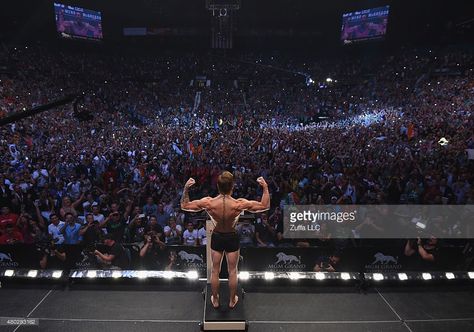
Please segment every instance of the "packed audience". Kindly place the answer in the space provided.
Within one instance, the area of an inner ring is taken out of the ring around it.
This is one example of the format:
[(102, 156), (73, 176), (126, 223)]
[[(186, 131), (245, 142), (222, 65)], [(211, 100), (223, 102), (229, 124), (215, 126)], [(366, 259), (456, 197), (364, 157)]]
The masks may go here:
[[(259, 200), (261, 191), (255, 180), (260, 176), (265, 177), (270, 186), (272, 209), (238, 226), (242, 246), (309, 246), (309, 241), (291, 241), (283, 237), (282, 208), (288, 204), (474, 204), (474, 78), (472, 49), (414, 50), (376, 56), (309, 60), (293, 56), (245, 54), (224, 58), (208, 54), (165, 54), (160, 56), (136, 54), (113, 55), (91, 52), (80, 54), (37, 46), (12, 46), (0, 54), (9, 65), (9, 72), (0, 76), (0, 118), (42, 105), (72, 94), (80, 96), (75, 106), (67, 105), (0, 127), (0, 244), (52, 242), (57, 244), (91, 245), (102, 240), (140, 244), (145, 253), (150, 246), (185, 245), (194, 246), (206, 244), (205, 215), (185, 213), (178, 208), (183, 186), (189, 176), (197, 179), (190, 198), (216, 194), (217, 177), (224, 170), (232, 171), (236, 180), (234, 196)], [(94, 116), (90, 121), (79, 121), (76, 114), (86, 112)]]

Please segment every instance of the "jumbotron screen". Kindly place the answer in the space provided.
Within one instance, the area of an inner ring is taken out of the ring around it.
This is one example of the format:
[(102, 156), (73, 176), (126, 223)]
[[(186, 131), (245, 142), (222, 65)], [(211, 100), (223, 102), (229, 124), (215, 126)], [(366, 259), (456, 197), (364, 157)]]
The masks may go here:
[(389, 11), (389, 5), (360, 11), (347, 13), (343, 14), (342, 22), (341, 39), (344, 44), (348, 44), (355, 42), (377, 39), (381, 39), (385, 36), (387, 27)]
[(80, 38), (85, 39), (100, 40), (103, 38), (101, 12), (85, 9), (84, 8), (66, 5), (59, 3), (54, 3), (56, 25), (58, 33), (63, 37), (70, 38)]

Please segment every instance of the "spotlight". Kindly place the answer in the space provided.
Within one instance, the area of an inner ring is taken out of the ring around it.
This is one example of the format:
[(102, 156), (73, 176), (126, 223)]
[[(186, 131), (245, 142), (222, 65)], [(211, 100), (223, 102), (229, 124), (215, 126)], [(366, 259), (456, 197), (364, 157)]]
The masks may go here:
[(408, 280), (408, 277), (406, 273), (398, 273), (398, 276), (399, 280), (404, 281)]
[(56, 271), (55, 270), (52, 274), (52, 277), (56, 279), (62, 278), (61, 277), (63, 272), (60, 270)]
[(315, 276), (317, 280), (324, 280), (325, 278), (325, 274), (322, 272), (316, 272)]
[(14, 270), (7, 270), (4, 272), (4, 276), (8, 277), (12, 277), (14, 274)]
[(97, 271), (95, 270), (88, 270), (86, 276), (89, 278), (96, 278), (97, 276)]
[(147, 277), (147, 271), (140, 270), (139, 272), (138, 270), (137, 277), (140, 279), (146, 279)]
[(373, 280), (378, 281), (380, 281), (384, 279), (384, 278), (383, 274), (379, 273), (373, 273)]
[(432, 278), (431, 274), (429, 273), (422, 273), (422, 278), (425, 280), (431, 280)]
[(350, 278), (350, 274), (345, 272), (340, 274), (341, 278), (341, 279), (345, 280), (349, 280)]
[(121, 277), (122, 275), (121, 271), (116, 270), (112, 272), (112, 277), (116, 279)]
[(31, 278), (35, 278), (37, 276), (38, 272), (37, 270), (29, 270), (28, 274), (26, 275)]
[(331, 83), (333, 81), (332, 78), (327, 78), (326, 81), (327, 83)]
[(190, 271), (188, 271), (187, 274), (187, 278), (191, 280), (194, 280), (199, 278), (198, 272), (194, 270)]
[(272, 272), (265, 272), (264, 277), (267, 280), (273, 280), (275, 278), (275, 274)]
[(470, 279), (474, 279), (474, 272), (468, 272), (468, 276)]
[(301, 278), (301, 275), (297, 272), (290, 272), (289, 274), (289, 278), (292, 280), (297, 280)]
[(239, 273), (239, 279), (243, 280), (247, 280), (251, 277), (250, 276), (249, 272), (243, 271)]
[(174, 277), (174, 273), (171, 271), (165, 271), (164, 274), (164, 278), (168, 279), (172, 279)]
[(455, 279), (455, 275), (451, 272), (446, 272), (446, 278), (450, 280)]

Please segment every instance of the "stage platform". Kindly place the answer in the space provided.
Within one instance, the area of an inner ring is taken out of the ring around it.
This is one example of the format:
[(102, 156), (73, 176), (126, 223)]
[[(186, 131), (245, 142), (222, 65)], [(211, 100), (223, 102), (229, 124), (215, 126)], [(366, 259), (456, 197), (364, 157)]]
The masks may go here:
[[(399, 332), (474, 331), (474, 294), (472, 286), (446, 287), (389, 287), (371, 288), (363, 295), (352, 287), (326, 288), (300, 288), (296, 287), (257, 289), (246, 288), (245, 301), (242, 312), (249, 324), (249, 331), (305, 331), (386, 331)], [(189, 290), (146, 289), (142, 287), (127, 286), (119, 288), (103, 285), (95, 289), (48, 286), (48, 288), (17, 286), (0, 289), (0, 318), (39, 318), (39, 326), (0, 326), (0, 331), (16, 332), (37, 331), (118, 331), (132, 332), (137, 331), (200, 331), (199, 323), (203, 320), (203, 283), (200, 289)], [(221, 306), (228, 305), (221, 297)]]
[(239, 298), (237, 305), (232, 309), (229, 308), (229, 294), (227, 282), (221, 282), (220, 289), (220, 306), (216, 309), (211, 305), (210, 298), (212, 293), (210, 284), (207, 284), (204, 294), (204, 316), (200, 326), (203, 331), (220, 331), (224, 330), (231, 331), (243, 331), (247, 330), (248, 325), (245, 318), (245, 314), (244, 293), (241, 287), (239, 286), (237, 291), (237, 295)]

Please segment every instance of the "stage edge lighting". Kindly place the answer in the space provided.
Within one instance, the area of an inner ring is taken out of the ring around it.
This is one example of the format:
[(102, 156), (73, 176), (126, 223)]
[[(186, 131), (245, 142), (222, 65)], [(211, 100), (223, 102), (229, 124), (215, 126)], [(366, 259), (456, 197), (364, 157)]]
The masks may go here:
[(264, 277), (267, 280), (273, 280), (275, 278), (275, 274), (272, 272), (265, 272)]
[(425, 280), (431, 280), (432, 278), (431, 274), (429, 273), (422, 273), (422, 278)]
[(373, 280), (378, 281), (380, 281), (384, 279), (384, 278), (383, 274), (379, 273), (373, 273)]
[(29, 270), (28, 274), (26, 275), (31, 278), (35, 278), (37, 276), (38, 272), (37, 270)]
[(450, 272), (446, 272), (445, 277), (446, 275), (446, 278), (450, 280), (455, 279), (455, 277), (454, 273)]
[(187, 272), (187, 278), (191, 280), (199, 279), (198, 278), (199, 276), (197, 271), (193, 270)]
[(406, 273), (398, 273), (398, 277), (400, 281), (404, 281), (408, 280), (408, 277)]
[(9, 277), (15, 276), (14, 275), (14, 270), (7, 270), (4, 272), (4, 276)]
[(244, 280), (248, 280), (250, 277), (250, 273), (246, 271), (243, 271), (239, 273), (239, 279)]
[(343, 272), (343, 274), (342, 272), (340, 276), (341, 278), (341, 279), (345, 280), (349, 280), (350, 278), (350, 274), (345, 272)]

